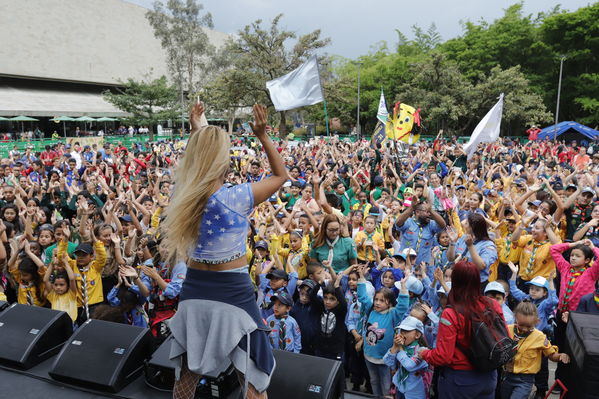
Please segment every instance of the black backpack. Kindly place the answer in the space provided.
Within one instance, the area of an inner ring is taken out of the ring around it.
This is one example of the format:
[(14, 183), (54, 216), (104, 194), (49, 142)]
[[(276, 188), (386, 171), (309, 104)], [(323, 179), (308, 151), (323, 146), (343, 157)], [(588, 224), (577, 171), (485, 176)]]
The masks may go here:
[(457, 343), (458, 348), (465, 354), (476, 371), (489, 371), (498, 369), (513, 359), (517, 351), (517, 347), (518, 343), (510, 337), (504, 321), (502, 317), (491, 309), (487, 308), (483, 312), (486, 317), (491, 316), (492, 320), (491, 326), (488, 326), (483, 320), (474, 315), (471, 320), (471, 330), (470, 345), (468, 349), (463, 348)]

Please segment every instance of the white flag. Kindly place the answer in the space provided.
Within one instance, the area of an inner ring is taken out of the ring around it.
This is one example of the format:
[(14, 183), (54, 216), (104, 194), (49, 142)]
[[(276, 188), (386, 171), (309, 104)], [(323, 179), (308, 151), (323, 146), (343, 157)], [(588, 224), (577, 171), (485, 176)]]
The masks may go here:
[(281, 111), (293, 109), (308, 105), (312, 105), (324, 101), (320, 80), (316, 56), (312, 56), (309, 60), (291, 72), (281, 77), (266, 82), (266, 86), (270, 93), (271, 99), (277, 111)]
[(473, 132), (468, 143), (464, 146), (464, 150), (469, 160), (480, 143), (493, 142), (499, 137), (501, 120), (502, 119), (503, 99), (504, 95), (502, 92), (498, 101), (483, 118), (476, 127)]
[(387, 121), (388, 116), (388, 112), (384, 96), (383, 90), (381, 88), (381, 93), (377, 114), (377, 119), (383, 123), (386, 123)]

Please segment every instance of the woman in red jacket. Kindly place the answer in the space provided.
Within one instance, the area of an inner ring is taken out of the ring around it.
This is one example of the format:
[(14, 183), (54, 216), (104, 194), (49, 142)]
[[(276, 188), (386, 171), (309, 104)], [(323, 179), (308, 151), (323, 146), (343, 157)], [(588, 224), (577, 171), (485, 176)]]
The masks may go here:
[[(456, 399), (461, 398), (494, 399), (498, 373), (494, 370), (489, 372), (476, 371), (465, 354), (457, 347), (466, 348), (470, 347), (471, 321), (473, 315), (484, 317), (483, 310), (492, 309), (503, 317), (500, 305), (496, 301), (481, 295), (480, 276), (478, 268), (472, 262), (462, 261), (455, 264), (452, 274), (452, 285), (448, 297), (449, 306), (445, 308), (440, 318), (436, 348), (422, 351), (420, 356), (429, 364), (440, 368), (438, 384), (439, 399)], [(490, 325), (493, 320), (488, 320)]]

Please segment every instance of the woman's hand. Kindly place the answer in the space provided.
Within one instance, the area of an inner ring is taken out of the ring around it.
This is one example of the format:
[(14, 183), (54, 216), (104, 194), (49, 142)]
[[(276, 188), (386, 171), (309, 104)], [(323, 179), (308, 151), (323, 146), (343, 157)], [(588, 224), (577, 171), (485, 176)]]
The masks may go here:
[(467, 246), (470, 247), (473, 245), (473, 237), (469, 234), (465, 234), (464, 237), (464, 241)]
[(448, 227), (446, 230), (451, 243), (455, 244), (458, 238), (458, 235), (456, 231), (453, 227)]
[(203, 102), (201, 102), (193, 105), (192, 109), (190, 113), (190, 122), (192, 130), (198, 129), (202, 127), (201, 124), (201, 117), (203, 113), (204, 115), (205, 110)]
[(254, 134), (257, 138), (261, 139), (266, 137), (266, 129), (267, 115), (267, 111), (265, 106), (256, 103), (253, 107), (253, 111), (255, 122), (249, 122), (250, 126), (252, 129)]

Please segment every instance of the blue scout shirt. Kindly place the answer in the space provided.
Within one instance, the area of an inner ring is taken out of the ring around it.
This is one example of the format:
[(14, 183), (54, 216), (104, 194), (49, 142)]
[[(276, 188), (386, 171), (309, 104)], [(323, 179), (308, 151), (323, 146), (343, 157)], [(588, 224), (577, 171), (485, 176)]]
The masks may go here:
[(269, 337), (269, 341), (273, 349), (283, 350), (290, 352), (299, 353), (301, 349), (301, 335), (299, 326), (295, 319), (290, 316), (282, 317), (281, 319), (277, 319), (273, 314), (267, 318), (266, 323), (270, 328)]
[[(490, 240), (482, 240), (474, 243), (474, 246), (485, 265), (485, 269), (480, 271), (480, 281), (483, 282), (487, 281), (489, 277), (490, 267), (493, 263), (495, 263), (498, 257), (497, 249), (494, 242)], [(465, 242), (465, 236), (461, 236), (455, 244), (454, 253), (456, 257), (461, 255), (463, 260), (472, 261), (468, 248)]]
[(413, 249), (417, 254), (415, 264), (420, 264), (420, 262), (424, 262), (428, 264), (430, 261), (432, 245), (436, 245), (436, 234), (442, 230), (434, 220), (430, 220), (428, 224), (421, 226), (414, 218), (410, 218), (400, 227), (395, 228), (401, 233), (400, 248), (402, 251), (407, 248)]

